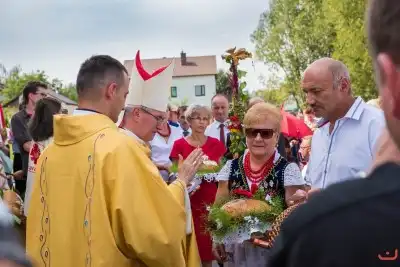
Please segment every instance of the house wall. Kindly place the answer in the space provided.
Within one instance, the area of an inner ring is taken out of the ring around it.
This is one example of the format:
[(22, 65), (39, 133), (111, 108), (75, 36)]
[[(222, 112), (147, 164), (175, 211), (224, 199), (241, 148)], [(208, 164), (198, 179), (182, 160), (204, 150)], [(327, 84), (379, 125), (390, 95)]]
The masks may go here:
[[(174, 77), (171, 85), (177, 87), (177, 97), (171, 97), (170, 99), (172, 103), (179, 104), (185, 101), (187, 105), (194, 104), (200, 104), (210, 106), (211, 104), (211, 98), (215, 95), (216, 91), (216, 82), (215, 75), (210, 75), (206, 76), (198, 76), (178, 77)], [(195, 85), (205, 85), (205, 96), (195, 96)]]

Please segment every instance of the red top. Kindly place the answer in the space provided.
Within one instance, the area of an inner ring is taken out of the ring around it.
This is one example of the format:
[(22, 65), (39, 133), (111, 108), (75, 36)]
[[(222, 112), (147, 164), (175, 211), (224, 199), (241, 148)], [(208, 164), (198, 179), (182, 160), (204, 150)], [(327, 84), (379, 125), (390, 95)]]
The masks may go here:
[[(199, 188), (191, 197), (191, 206), (197, 243), (198, 245), (200, 257), (202, 261), (212, 261), (214, 258), (212, 252), (212, 241), (210, 235), (206, 232), (205, 225), (208, 214), (206, 206), (213, 204), (215, 200), (215, 196), (217, 191), (217, 187), (216, 183), (210, 183), (203, 181)], [(205, 155), (207, 155), (210, 160), (219, 162), (222, 157), (225, 153), (226, 149), (222, 142), (215, 138), (207, 137), (205, 144), (201, 147)], [(192, 151), (197, 148), (188, 143), (184, 137), (180, 139), (175, 141), (170, 156), (171, 160), (178, 160), (180, 154), (185, 160)]]
[[(205, 144), (201, 148), (204, 154), (208, 156), (209, 160), (215, 161), (219, 163), (220, 160), (225, 153), (226, 150), (224, 145), (218, 139), (211, 137), (207, 137)], [(184, 137), (175, 141), (170, 154), (170, 158), (174, 161), (179, 159), (179, 153), (185, 160), (192, 151), (197, 148), (188, 143)]]

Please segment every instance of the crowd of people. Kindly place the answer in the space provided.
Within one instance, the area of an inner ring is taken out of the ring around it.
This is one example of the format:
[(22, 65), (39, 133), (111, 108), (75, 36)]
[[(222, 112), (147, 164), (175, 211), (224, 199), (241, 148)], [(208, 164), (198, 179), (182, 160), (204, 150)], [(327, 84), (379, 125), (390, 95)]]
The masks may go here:
[[(396, 29), (400, 27), (400, 2), (393, 0), (370, 0), (368, 16), (368, 32), (372, 58), (376, 68), (380, 99), (367, 102), (353, 94), (350, 74), (344, 63), (331, 58), (320, 58), (306, 68), (299, 87), (304, 91), (307, 108), (294, 115), (312, 130), (312, 135), (294, 137), (281, 132), (283, 116), (282, 110), (258, 97), (250, 99), (242, 122), (246, 148), (242, 154), (230, 153), (229, 99), (220, 93), (212, 97), (210, 106), (193, 103), (178, 107), (168, 102), (173, 68), (173, 62), (151, 73), (143, 68), (138, 51), (131, 74), (118, 60), (108, 56), (93, 56), (81, 64), (77, 77), (78, 107), (72, 114), (66, 115), (61, 103), (47, 94), (48, 85), (33, 81), (25, 85), (20, 109), (11, 119), (10, 128), (2, 130), (0, 152), (0, 180), (2, 200), (0, 208), (0, 266), (170, 266), (211, 267), (214, 262), (227, 267), (270, 266), (378, 266), (397, 259), (398, 223), (400, 219), (398, 208), (400, 183), (398, 177), (400, 153), (400, 104), (398, 63), (400, 42)], [(256, 245), (248, 232), (239, 232), (226, 243), (216, 243), (206, 228), (208, 206), (228, 198), (236, 191), (256, 192), (260, 187), (265, 193), (265, 200), (277, 195), (285, 199), (285, 207), (297, 206), (282, 225), (281, 232), (271, 249)], [(195, 175), (206, 159), (221, 163), (222, 167), (218, 172), (205, 175), (201, 183), (193, 184)]]

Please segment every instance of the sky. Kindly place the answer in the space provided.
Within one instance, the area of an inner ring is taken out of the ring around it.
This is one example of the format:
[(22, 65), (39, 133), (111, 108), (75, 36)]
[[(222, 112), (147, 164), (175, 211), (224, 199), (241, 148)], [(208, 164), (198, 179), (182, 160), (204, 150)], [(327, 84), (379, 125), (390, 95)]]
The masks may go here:
[[(256, 29), (261, 13), (268, 8), (268, 0), (97, 0), (17, 0), (0, 0), (0, 62), (9, 69), (18, 64), (24, 71), (43, 70), (52, 78), (57, 78), (66, 83), (74, 82), (80, 65), (86, 58), (96, 54), (108, 54), (121, 61), (134, 58), (136, 51), (140, 48), (142, 58), (179, 57), (182, 50), (189, 56), (217, 55), (217, 68), (229, 68), (220, 58), (225, 50), (234, 46), (243, 47), (254, 53), (254, 46), (251, 42), (250, 35)], [(247, 89), (251, 91), (264, 87), (259, 79), (259, 75), (268, 76), (268, 68), (263, 62), (250, 59), (242, 62), (240, 68), (247, 71)]]

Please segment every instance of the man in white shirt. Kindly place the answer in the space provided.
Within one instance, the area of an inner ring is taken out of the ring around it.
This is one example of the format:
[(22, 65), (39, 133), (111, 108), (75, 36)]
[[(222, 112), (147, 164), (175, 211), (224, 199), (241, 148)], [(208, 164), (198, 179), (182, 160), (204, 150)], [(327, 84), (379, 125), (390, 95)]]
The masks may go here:
[(323, 119), (318, 128), (314, 133), (311, 149), (311, 155), (306, 174), (306, 180), (315, 188), (325, 188), (332, 184), (344, 181), (356, 176), (359, 172), (368, 170), (372, 162), (377, 141), (385, 124), (383, 114), (380, 110), (368, 105), (359, 97), (353, 97), (349, 73), (346, 67), (343, 63), (330, 58), (322, 58), (311, 64), (306, 70), (301, 85), (306, 96), (307, 104), (313, 109), (316, 117), (322, 117)]
[(214, 120), (210, 125), (206, 128), (205, 135), (216, 138), (222, 142), (226, 147), (227, 145), (228, 135), (229, 131), (227, 127), (228, 116), (229, 112), (229, 102), (227, 96), (220, 94), (218, 94), (212, 97), (212, 113)]

